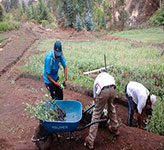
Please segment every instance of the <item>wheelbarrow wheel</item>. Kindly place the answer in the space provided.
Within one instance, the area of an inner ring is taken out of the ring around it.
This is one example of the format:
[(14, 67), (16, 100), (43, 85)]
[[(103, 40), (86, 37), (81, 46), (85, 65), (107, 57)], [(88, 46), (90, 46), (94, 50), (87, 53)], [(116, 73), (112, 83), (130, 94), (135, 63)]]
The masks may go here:
[(48, 132), (48, 130), (47, 132), (41, 124), (36, 128), (34, 136), (36, 139), (40, 139), (39, 140), (35, 142), (36, 146), (41, 150), (48, 150), (46, 149), (50, 148), (51, 145), (53, 140), (53, 134)]

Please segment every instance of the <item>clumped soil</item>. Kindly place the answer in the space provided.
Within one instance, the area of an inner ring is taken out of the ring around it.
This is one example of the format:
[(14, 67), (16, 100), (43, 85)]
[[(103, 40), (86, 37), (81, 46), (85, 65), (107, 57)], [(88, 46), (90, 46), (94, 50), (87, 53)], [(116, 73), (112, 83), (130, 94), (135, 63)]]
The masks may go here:
[[(8, 61), (4, 59), (4, 61), (0, 63), (0, 70), (6, 70), (1, 72), (0, 81), (1, 79), (0, 86), (0, 150), (36, 150), (38, 149), (35, 144), (31, 142), (31, 138), (33, 135), (37, 126), (39, 125), (39, 121), (32, 119), (28, 112), (24, 111), (25, 107), (24, 103), (33, 103), (37, 100), (41, 100), (46, 93), (49, 94), (42, 80), (40, 80), (33, 78), (27, 78), (20, 76), (20, 74), (18, 66), (22, 65), (24, 61), (19, 61), (19, 59), (14, 59), (12, 65), (7, 65)], [(95, 150), (160, 150), (164, 149), (164, 137), (159, 135), (142, 130), (135, 127), (128, 127), (127, 122), (128, 108), (124, 105), (126, 102), (123, 96), (121, 99), (118, 95), (118, 100), (116, 100), (116, 106), (117, 114), (120, 125), (120, 136), (117, 138), (109, 134), (107, 128), (99, 128), (97, 136), (95, 143)], [(77, 41), (80, 40), (94, 40), (97, 36), (97, 32), (95, 37), (95, 35), (85, 31), (78, 33), (70, 30), (68, 31), (58, 30), (60, 31), (53, 31), (45, 30), (41, 27), (35, 26), (32, 24), (25, 24), (20, 31), (13, 31), (9, 33), (4, 33), (0, 36), (6, 35), (13, 36), (17, 33), (17, 38), (13, 38), (7, 48), (4, 45), (3, 51), (0, 51), (1, 58), (9, 54), (7, 50), (9, 49), (15, 57), (26, 58), (35, 53), (35, 46), (43, 39), (52, 38)], [(76, 100), (82, 102), (83, 108), (91, 103), (93, 99), (87, 95), (83, 92), (70, 90), (70, 88), (66, 88), (64, 91), (64, 100)], [(83, 146), (84, 140), (88, 133), (89, 127), (83, 130), (78, 132), (73, 132), (73, 135), (77, 138), (71, 141), (73, 150), (84, 150), (87, 148)], [(60, 138), (61, 146), (54, 135), (54, 139), (52, 144), (50, 150), (58, 149), (67, 150), (69, 149), (69, 142), (64, 138), (70, 133), (63, 133)], [(21, 35), (25, 36), (26, 40), (21, 41), (16, 39), (21, 39)], [(29, 43), (24, 50), (22, 42)], [(17, 50), (12, 43), (18, 47), (21, 52), (19, 55)], [(134, 116), (134, 126), (136, 126), (136, 116)], [(26, 32), (26, 34), (19, 34), (22, 32), (27, 31), (27, 28), (29, 32)], [(80, 123), (79, 127), (84, 125)]]

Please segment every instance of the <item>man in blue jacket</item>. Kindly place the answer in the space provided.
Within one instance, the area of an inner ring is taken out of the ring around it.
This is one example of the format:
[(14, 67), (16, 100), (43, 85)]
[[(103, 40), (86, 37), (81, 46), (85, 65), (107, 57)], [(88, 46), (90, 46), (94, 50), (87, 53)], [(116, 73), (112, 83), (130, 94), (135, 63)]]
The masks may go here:
[(44, 82), (47, 88), (51, 95), (52, 99), (56, 99), (61, 100), (63, 99), (63, 91), (60, 86), (58, 82), (57, 82), (59, 79), (58, 72), (60, 63), (63, 66), (64, 70), (64, 85), (66, 85), (67, 77), (67, 71), (66, 60), (64, 56), (63, 55), (62, 49), (62, 45), (60, 41), (57, 40), (54, 45), (54, 49), (52, 50), (46, 55), (44, 63), (44, 72), (43, 76), (44, 78)]

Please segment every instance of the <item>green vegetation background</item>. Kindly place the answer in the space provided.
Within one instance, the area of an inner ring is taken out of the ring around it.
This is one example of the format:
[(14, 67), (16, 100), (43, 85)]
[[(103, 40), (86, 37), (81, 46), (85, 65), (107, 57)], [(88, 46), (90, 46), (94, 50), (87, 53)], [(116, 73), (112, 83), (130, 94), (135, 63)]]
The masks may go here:
[[(111, 41), (107, 41), (98, 40), (94, 41), (86, 41), (82, 42), (66, 41), (62, 41), (64, 54), (67, 60), (68, 72), (68, 81), (75, 84), (90, 88), (91, 90), (93, 83), (93, 79), (89, 76), (84, 76), (83, 73), (89, 71), (103, 67), (104, 67), (104, 53), (106, 56), (107, 62), (107, 66), (109, 66), (108, 71), (111, 74), (116, 78), (117, 86), (117, 90), (120, 94), (124, 92), (124, 88), (123, 88), (128, 81), (133, 80), (143, 83), (150, 91), (160, 96), (164, 95), (163, 84), (164, 84), (164, 80), (163, 76), (164, 72), (164, 60), (162, 55), (161, 57), (161, 50), (151, 45), (147, 46), (148, 45), (143, 44), (143, 46), (135, 47), (129, 42)], [(38, 50), (43, 52), (41, 54), (35, 55), (30, 58), (30, 63), (26, 64), (24, 68), (25, 71), (33, 75), (42, 76), (43, 72), (44, 62), (44, 58), (47, 52), (53, 49), (53, 45), (56, 39), (52, 39), (50, 40), (42, 41), (40, 45), (38, 46)], [(142, 32), (141, 36), (147, 38), (146, 42), (148, 43), (152, 41), (152, 37), (157, 40), (153, 42), (159, 43), (163, 42), (161, 37), (160, 41), (158, 36), (164, 36), (163, 30), (159, 28), (153, 28), (151, 29), (143, 30)], [(130, 34), (134, 34), (133, 38), (137, 37), (139, 39), (137, 33), (141, 34), (141, 32), (135, 30), (130, 32), (128, 31), (123, 33), (116, 33), (124, 36), (121, 36), (126, 38)], [(151, 36), (146, 32), (151, 31)], [(61, 68), (59, 72), (61, 74)]]
[[(146, 86), (151, 92), (157, 95), (158, 100), (154, 108), (152, 118), (147, 120), (146, 130), (163, 135), (164, 135), (164, 118), (163, 120), (164, 107), (163, 103), (164, 97), (164, 60), (161, 54), (161, 49), (152, 45), (155, 44), (164, 42), (164, 38), (158, 38), (160, 37), (164, 37), (163, 29), (159, 28), (150, 28), (152, 29), (136, 30), (126, 31), (112, 34), (115, 36), (119, 36), (123, 38), (128, 38), (133, 37), (133, 40), (140, 42), (138, 46), (133, 46), (133, 42), (110, 41), (105, 41), (97, 39), (96, 41), (85, 41), (81, 42), (67, 41), (62, 41), (64, 55), (67, 59), (68, 73), (68, 83), (74, 84), (89, 88), (91, 90), (93, 86), (94, 79), (90, 76), (86, 76), (82, 73), (89, 71), (103, 67), (104, 67), (104, 53), (106, 56), (107, 64), (108, 68), (108, 72), (115, 77), (116, 81), (117, 88), (117, 92), (124, 94), (125, 85), (131, 80), (139, 82)], [(44, 60), (46, 53), (53, 49), (53, 45), (56, 39), (49, 39), (51, 40), (42, 41), (37, 49), (41, 53), (35, 55), (31, 57), (27, 64), (22, 68), (22, 72), (30, 74), (41, 77), (43, 76)], [(62, 66), (59, 72), (60, 76), (63, 74)]]

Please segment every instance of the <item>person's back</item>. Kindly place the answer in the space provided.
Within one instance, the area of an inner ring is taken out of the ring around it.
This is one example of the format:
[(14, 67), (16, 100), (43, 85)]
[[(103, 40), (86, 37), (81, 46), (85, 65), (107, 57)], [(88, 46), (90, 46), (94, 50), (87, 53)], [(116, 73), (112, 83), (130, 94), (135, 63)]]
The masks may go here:
[[(113, 102), (116, 95), (116, 91), (115, 80), (112, 76), (105, 72), (101, 72), (96, 78), (94, 82), (93, 89), (93, 97), (95, 101), (95, 107), (92, 115), (92, 119), (91, 122), (94, 122), (99, 120), (102, 114), (104, 108), (107, 103), (108, 107), (108, 117), (110, 120), (110, 125), (108, 126), (109, 132), (117, 136), (119, 135), (118, 127), (119, 125), (117, 119), (116, 113), (115, 106)], [(97, 133), (98, 128), (98, 124), (93, 124), (95, 125), (90, 126), (89, 133), (87, 137), (86, 136), (84, 145), (89, 147), (89, 149), (93, 149), (94, 147), (94, 143)]]
[(103, 87), (110, 85), (114, 85), (115, 87), (115, 80), (112, 76), (105, 72), (103, 72), (99, 74), (98, 75), (95, 80), (94, 82), (93, 89), (93, 96), (95, 99), (97, 93), (98, 96), (99, 95)]
[[(127, 94), (131, 97), (133, 98), (133, 102), (139, 107), (143, 108), (146, 104), (146, 100), (148, 96), (150, 93), (146, 87), (140, 83), (134, 81), (130, 81), (127, 85)], [(140, 112), (142, 111), (140, 110), (139, 110)]]
[(153, 106), (156, 100), (156, 96), (152, 94), (150, 94), (149, 90), (143, 85), (140, 83), (134, 81), (130, 81), (126, 86), (125, 89), (126, 97), (128, 101), (128, 126), (132, 126), (133, 115), (134, 113), (134, 109), (137, 108), (137, 118), (139, 127), (142, 128), (141, 125), (141, 123), (143, 119), (142, 114), (143, 116), (143, 111), (145, 111), (148, 105)]

